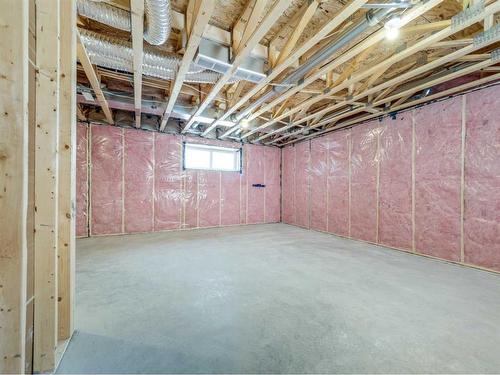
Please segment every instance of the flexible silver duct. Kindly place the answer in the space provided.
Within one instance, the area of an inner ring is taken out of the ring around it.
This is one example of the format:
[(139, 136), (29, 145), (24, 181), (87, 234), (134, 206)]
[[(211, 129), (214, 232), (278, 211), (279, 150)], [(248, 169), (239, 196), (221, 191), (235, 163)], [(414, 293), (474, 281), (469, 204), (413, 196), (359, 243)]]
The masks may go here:
[[(106, 37), (97, 33), (88, 31), (83, 29), (79, 29), (81, 39), (86, 49), (93, 64), (104, 67), (129, 72), (133, 72), (133, 50), (130, 43), (117, 39)], [(170, 80), (174, 79), (179, 66), (182, 63), (180, 58), (168, 56), (149, 49), (145, 48), (143, 55), (143, 74), (149, 76)], [(185, 82), (208, 83), (214, 83), (220, 78), (220, 74), (215, 72), (206, 70), (196, 64), (191, 63), (190, 68), (185, 78)], [(235, 82), (238, 80), (233, 78), (229, 82)]]
[[(171, 28), (171, 23), (170, 0), (145, 0), (145, 25), (144, 38), (149, 44), (156, 45), (161, 45), (167, 41), (169, 37)], [(115, 7), (103, 2), (88, 0), (78, 0), (77, 5), (78, 13), (82, 16), (124, 31), (131, 31), (131, 21), (130, 12)]]

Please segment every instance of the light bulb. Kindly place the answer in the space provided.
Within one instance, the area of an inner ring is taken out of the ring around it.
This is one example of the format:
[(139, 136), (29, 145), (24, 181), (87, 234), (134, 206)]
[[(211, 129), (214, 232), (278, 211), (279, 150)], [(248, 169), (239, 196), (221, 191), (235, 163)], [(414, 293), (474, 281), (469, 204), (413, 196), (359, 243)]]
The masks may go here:
[(392, 40), (396, 39), (399, 35), (399, 30), (401, 26), (401, 18), (398, 16), (394, 16), (388, 20), (385, 24), (384, 26), (385, 30), (385, 35), (388, 40)]
[(385, 28), (385, 35), (386, 39), (391, 40), (395, 40), (399, 35), (399, 29), (397, 28)]
[(248, 128), (249, 124), (249, 120), (247, 119), (242, 119), (240, 123), (241, 127), (245, 129)]

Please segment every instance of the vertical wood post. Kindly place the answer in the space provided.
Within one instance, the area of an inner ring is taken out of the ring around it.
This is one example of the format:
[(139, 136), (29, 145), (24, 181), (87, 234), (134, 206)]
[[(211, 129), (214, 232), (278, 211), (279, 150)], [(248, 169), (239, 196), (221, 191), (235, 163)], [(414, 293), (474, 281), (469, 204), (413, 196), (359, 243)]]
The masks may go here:
[(57, 256), (58, 234), (58, 153), (59, 125), (59, 0), (36, 0), (36, 57), (38, 69), (37, 73), (36, 98), (35, 162), (35, 234), (34, 238), (35, 258), (35, 278), (34, 349), (33, 370), (40, 373), (53, 372), (55, 365), (55, 351), (57, 344)]
[(0, 44), (0, 210), (3, 222), (0, 226), (0, 373), (24, 373), (25, 359), (27, 261), (26, 229), (28, 189), (28, 40), (29, 25), (27, 1), (11, 0), (1, 0), (0, 5), (0, 25), (1, 29)]
[(74, 1), (61, 1), (60, 6), (60, 57), (59, 132), (59, 176), (58, 186), (59, 190), (58, 245), (58, 337), (60, 341), (70, 338), (73, 330), (74, 283), (75, 265), (75, 223), (76, 169), (76, 27), (76, 6)]

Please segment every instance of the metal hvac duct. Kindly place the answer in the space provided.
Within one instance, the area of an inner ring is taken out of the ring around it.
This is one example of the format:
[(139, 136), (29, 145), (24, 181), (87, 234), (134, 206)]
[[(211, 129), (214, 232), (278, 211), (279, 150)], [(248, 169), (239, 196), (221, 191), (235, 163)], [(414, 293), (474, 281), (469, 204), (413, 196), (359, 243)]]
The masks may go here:
[[(171, 23), (170, 0), (145, 0), (145, 23), (144, 38), (150, 45), (162, 45), (168, 40), (171, 28)], [(131, 32), (131, 21), (130, 12), (113, 6), (103, 2), (88, 0), (78, 0), (77, 5), (78, 13), (85, 17), (121, 30), (127, 31)]]
[[(100, 34), (82, 29), (79, 29), (81, 39), (93, 64), (111, 69), (129, 72), (133, 72), (133, 50), (131, 44), (128, 42), (104, 36)], [(149, 76), (170, 80), (174, 79), (181, 63), (181, 58), (168, 56), (149, 49), (145, 48), (143, 55), (143, 74)], [(203, 68), (191, 62), (189, 71), (186, 75), (185, 82), (210, 83), (214, 83), (220, 78), (220, 74)], [(230, 84), (239, 80), (236, 78), (232, 78)]]

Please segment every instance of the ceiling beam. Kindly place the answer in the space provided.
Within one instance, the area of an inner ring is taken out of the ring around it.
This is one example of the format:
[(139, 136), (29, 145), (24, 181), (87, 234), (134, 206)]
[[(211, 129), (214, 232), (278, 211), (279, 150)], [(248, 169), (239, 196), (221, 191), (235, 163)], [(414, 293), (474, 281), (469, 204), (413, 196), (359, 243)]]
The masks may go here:
[(186, 75), (189, 70), (190, 65), (195, 55), (202, 38), (204, 32), (207, 26), (214, 8), (214, 0), (191, 0), (190, 3), (194, 3), (195, 1), (199, 1), (199, 6), (195, 7), (195, 13), (193, 15), (193, 24), (184, 55), (169, 96), (167, 106), (161, 120), (160, 131), (163, 131), (172, 112), (178, 96), (181, 91), (184, 80)]
[(141, 126), (142, 90), (142, 78), (143, 56), (143, 48), (144, 2), (143, 0), (130, 0), (131, 8), (132, 39), (133, 55), (133, 65), (134, 87), (135, 124), (136, 128), (140, 128)]
[(105, 115), (106, 119), (109, 124), (114, 124), (113, 118), (107, 102), (101, 89), (99, 80), (90, 61), (89, 57), (82, 42), (81, 41), (79, 32), (77, 30), (77, 56), (84, 70), (92, 88), (96, 96), (97, 101), (101, 107)]
[(201, 115), (203, 111), (204, 111), (217, 95), (219, 92), (229, 80), (246, 57), (248, 57), (253, 48), (255, 47), (283, 13), (289, 6), (289, 0), (278, 0), (269, 11), (247, 42), (243, 43), (242, 46), (232, 62), (232, 67), (220, 78), (192, 116), (182, 131), (182, 133), (186, 133), (195, 122), (195, 117)]

